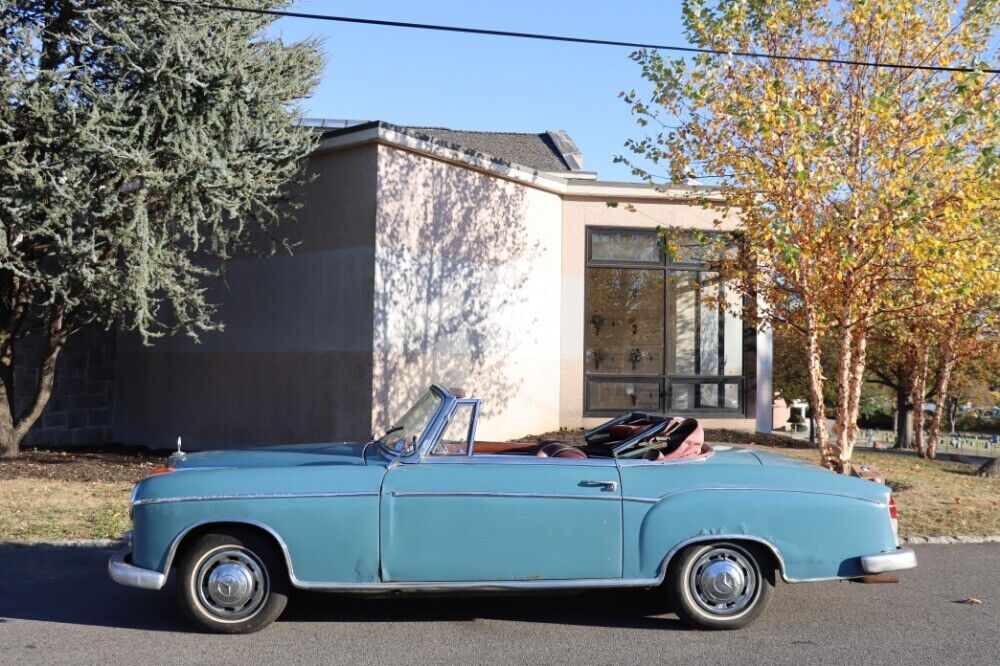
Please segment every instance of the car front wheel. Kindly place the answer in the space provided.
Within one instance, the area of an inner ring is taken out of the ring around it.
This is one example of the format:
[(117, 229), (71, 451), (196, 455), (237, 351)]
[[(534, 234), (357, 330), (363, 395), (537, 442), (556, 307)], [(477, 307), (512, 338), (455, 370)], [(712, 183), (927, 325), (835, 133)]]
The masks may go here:
[(263, 537), (249, 530), (235, 530), (202, 535), (186, 549), (179, 565), (178, 591), (181, 605), (193, 622), (201, 628), (218, 633), (250, 633), (264, 628), (279, 616), (287, 604), (288, 584), (284, 565), (276, 548)]
[(672, 564), (668, 583), (675, 611), (686, 624), (703, 629), (737, 629), (747, 626), (762, 613), (773, 593), (775, 571), (769, 555), (757, 546), (723, 542), (692, 545), (682, 551)]

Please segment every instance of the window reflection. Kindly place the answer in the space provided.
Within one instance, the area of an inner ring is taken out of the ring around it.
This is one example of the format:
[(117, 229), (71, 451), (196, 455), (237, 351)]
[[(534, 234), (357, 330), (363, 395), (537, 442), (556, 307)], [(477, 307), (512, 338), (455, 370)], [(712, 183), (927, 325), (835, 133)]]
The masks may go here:
[(588, 386), (588, 402), (592, 409), (599, 410), (633, 411), (658, 411), (660, 407), (660, 382), (629, 382), (589, 381)]
[(714, 272), (672, 271), (669, 278), (670, 290), (668, 298), (667, 328), (671, 350), (668, 360), (668, 373), (680, 375), (730, 376), (742, 374), (743, 335), (738, 296), (724, 286)]
[(706, 382), (693, 382), (675, 379), (670, 379), (668, 408), (672, 411), (701, 410), (736, 410), (740, 408), (740, 384), (738, 380), (730, 380)]
[(696, 285), (697, 273), (688, 271), (673, 272), (670, 279), (671, 291), (668, 317), (669, 321), (668, 327), (671, 337), (671, 352), (668, 370), (669, 374), (682, 374), (691, 375), (696, 374), (696, 363), (697, 301)]
[(651, 231), (641, 232), (626, 230), (622, 231), (612, 230), (593, 230), (590, 236), (591, 250), (591, 260), (596, 261), (606, 261), (640, 263), (661, 263), (660, 243), (657, 234)]
[(590, 268), (587, 272), (587, 319), (585, 337), (585, 366), (587, 371), (605, 374), (658, 375), (663, 372), (664, 329), (664, 287), (662, 270), (605, 268)]
[[(594, 412), (634, 409), (682, 412), (690, 410), (738, 411), (742, 408), (743, 336), (740, 301), (737, 292), (721, 282), (717, 273), (699, 269), (696, 262), (728, 245), (722, 241), (702, 247), (689, 232), (674, 233), (673, 239), (682, 241), (677, 252), (664, 254), (653, 231), (619, 230), (590, 230), (588, 265), (586, 270), (585, 369), (587, 384), (587, 411)], [(609, 268), (608, 261), (623, 265)]]
[(742, 309), (742, 298), (734, 288), (726, 287), (724, 295), (725, 300), (723, 337), (724, 354), (722, 366), (720, 373), (727, 376), (742, 375), (743, 371), (743, 332)]

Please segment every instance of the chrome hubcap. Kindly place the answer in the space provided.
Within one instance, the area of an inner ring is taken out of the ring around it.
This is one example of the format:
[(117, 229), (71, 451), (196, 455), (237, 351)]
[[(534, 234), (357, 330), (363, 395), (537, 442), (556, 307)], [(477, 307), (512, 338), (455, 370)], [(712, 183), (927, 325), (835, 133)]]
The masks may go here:
[(719, 546), (711, 549), (698, 558), (691, 570), (688, 582), (689, 588), (696, 602), (705, 610), (715, 615), (731, 615), (741, 612), (754, 600), (758, 586), (758, 573), (755, 566), (748, 556), (741, 551), (734, 548)]
[(248, 618), (259, 610), (267, 596), (268, 586), (266, 572), (262, 564), (251, 552), (237, 548), (227, 548), (210, 552), (197, 567), (196, 585), (199, 599), (206, 610), (219, 619), (230, 621), (236, 621)]
[(253, 576), (249, 568), (241, 563), (227, 562), (218, 566), (210, 573), (206, 586), (209, 597), (214, 602), (223, 606), (241, 606), (250, 599), (254, 588)]

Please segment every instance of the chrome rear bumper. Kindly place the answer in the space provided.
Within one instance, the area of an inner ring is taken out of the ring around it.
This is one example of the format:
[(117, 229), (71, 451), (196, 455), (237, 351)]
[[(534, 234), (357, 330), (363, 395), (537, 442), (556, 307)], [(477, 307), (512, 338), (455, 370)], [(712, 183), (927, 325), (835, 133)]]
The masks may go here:
[(864, 556), (861, 559), (861, 566), (864, 572), (868, 574), (874, 574), (905, 570), (915, 568), (917, 564), (915, 552), (911, 549), (907, 548), (899, 548), (896, 551), (874, 555)]
[(167, 577), (164, 573), (135, 566), (130, 562), (131, 556), (131, 546), (127, 545), (112, 556), (108, 564), (108, 569), (111, 579), (120, 584), (144, 589), (159, 590), (165, 585)]

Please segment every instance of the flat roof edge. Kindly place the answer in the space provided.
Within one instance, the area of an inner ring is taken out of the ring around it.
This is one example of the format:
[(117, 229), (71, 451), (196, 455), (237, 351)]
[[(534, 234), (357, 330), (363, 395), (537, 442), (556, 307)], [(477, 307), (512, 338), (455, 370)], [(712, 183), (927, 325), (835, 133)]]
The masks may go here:
[(567, 171), (565, 178), (558, 172), (544, 171), (506, 161), (500, 158), (436, 139), (384, 121), (372, 121), (366, 123), (336, 129), (323, 133), (314, 154), (321, 154), (372, 142), (381, 142), (516, 181), (561, 195), (594, 198), (633, 198), (673, 200), (711, 197), (712, 189), (704, 186), (674, 186), (662, 191), (644, 183), (631, 183), (574, 178), (574, 172)]

